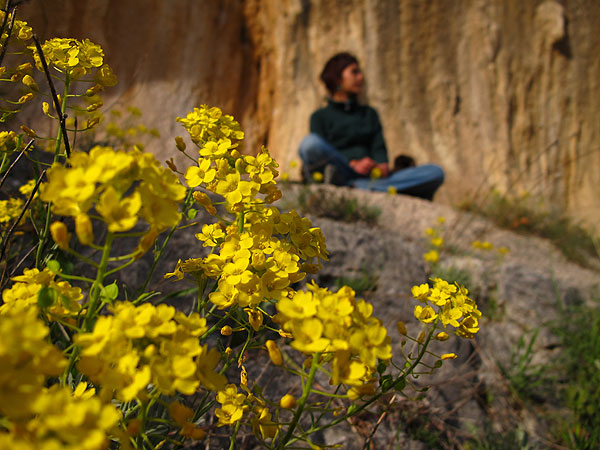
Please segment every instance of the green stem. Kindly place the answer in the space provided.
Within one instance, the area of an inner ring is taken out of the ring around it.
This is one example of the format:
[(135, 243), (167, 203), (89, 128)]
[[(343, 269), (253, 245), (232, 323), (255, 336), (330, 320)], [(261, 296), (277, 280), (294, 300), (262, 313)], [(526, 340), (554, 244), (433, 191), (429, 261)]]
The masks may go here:
[(112, 232), (108, 232), (104, 246), (101, 261), (97, 271), (96, 279), (90, 289), (90, 302), (86, 316), (84, 320), (82, 328), (83, 332), (90, 332), (92, 322), (96, 314), (96, 307), (99, 300), (101, 290), (103, 281), (106, 275), (107, 266), (109, 259), (113, 241), (115, 237)]
[[(178, 224), (171, 228), (160, 249), (155, 255), (152, 265), (144, 282), (141, 288), (137, 292), (138, 297), (144, 293), (155, 270), (158, 263), (161, 258), (164, 251), (173, 234), (177, 229)], [(193, 191), (190, 189), (185, 200), (183, 209), (182, 214), (186, 211), (192, 198)]]
[(317, 370), (319, 366), (320, 353), (315, 353), (313, 356), (311, 367), (308, 377), (304, 386), (303, 393), (300, 399), (299, 398), (297, 409), (285, 435), (277, 447), (278, 450), (284, 448), (287, 443), (291, 438), (301, 416), (305, 406), (312, 387)]
[(230, 443), (229, 450), (234, 450), (235, 448), (235, 442), (237, 434), (239, 430), (241, 424), (241, 420), (239, 420), (236, 424), (234, 431), (230, 439)]
[[(327, 424), (310, 430), (306, 435), (320, 431), (336, 425), (341, 422), (346, 420), (350, 417), (354, 416), (371, 405), (389, 391), (398, 387), (414, 370), (418, 365), (425, 354), (426, 354), (428, 345), (431, 340), (436, 329), (437, 320), (429, 333), (418, 356), (404, 373), (399, 376), (386, 390), (382, 390), (364, 403), (358, 407), (349, 409), (347, 413), (341, 416)], [(293, 442), (298, 439), (292, 439)], [(278, 449), (283, 447), (279, 446)]]

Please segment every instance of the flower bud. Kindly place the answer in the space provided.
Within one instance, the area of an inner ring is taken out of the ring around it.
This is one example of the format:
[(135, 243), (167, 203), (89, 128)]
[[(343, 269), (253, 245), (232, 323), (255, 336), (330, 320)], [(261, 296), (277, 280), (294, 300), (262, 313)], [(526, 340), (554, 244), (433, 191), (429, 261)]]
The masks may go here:
[(91, 128), (98, 124), (100, 120), (100, 117), (96, 116), (98, 117), (94, 117), (86, 121), (86, 128)]
[(103, 104), (101, 101), (100, 102), (94, 103), (90, 105), (85, 109), (89, 112), (90, 112), (94, 111), (101, 107)]
[(33, 69), (33, 67), (31, 63), (27, 62), (27, 63), (20, 64), (17, 68), (18, 71), (29, 72)]
[(26, 86), (35, 91), (38, 91), (39, 89), (37, 84), (35, 80), (29, 75), (25, 75), (22, 80), (22, 83)]
[(222, 327), (220, 331), (221, 335), (226, 336), (230, 336), (233, 332), (232, 326), (226, 325)]
[(275, 342), (271, 340), (267, 340), (265, 344), (270, 358), (272, 363), (277, 366), (281, 366), (282, 364), (282, 355)]
[(425, 339), (425, 332), (423, 331), (421, 331), (417, 338), (417, 340), (419, 343), (423, 343)]
[(17, 103), (22, 104), (30, 100), (34, 97), (32, 93), (28, 93), (20, 97)]
[(397, 328), (400, 335), (407, 335), (407, 329), (404, 323), (405, 322), (399, 321), (397, 323)]
[(446, 353), (441, 356), (441, 360), (456, 359), (457, 357), (458, 356), (454, 353)]
[(258, 331), (262, 325), (263, 323), (263, 314), (258, 310), (247, 308), (245, 308), (246, 313), (247, 312), (250, 325), (251, 325), (254, 330), (254, 331)]
[(51, 234), (54, 241), (61, 249), (65, 250), (69, 249), (70, 233), (68, 233), (66, 225), (63, 222), (57, 221), (51, 224), (50, 229)]
[(21, 125), (20, 127), (22, 131), (26, 134), (31, 137), (36, 138), (38, 137), (35, 131), (32, 129), (24, 125)]
[(435, 340), (436, 339), (440, 341), (445, 341), (449, 339), (449, 335), (445, 332), (440, 332), (435, 336)]
[(295, 398), (291, 395), (289, 394), (285, 394), (280, 400), (280, 407), (284, 409), (291, 409), (295, 407), (297, 403)]
[(92, 243), (94, 238), (93, 229), (92, 223), (90, 218), (86, 213), (81, 213), (76, 216), (75, 221), (75, 228), (76, 234), (81, 244), (86, 245), (86, 246)]
[(185, 151), (186, 147), (186, 145), (182, 137), (181, 136), (177, 136), (175, 139), (177, 149), (182, 152)]

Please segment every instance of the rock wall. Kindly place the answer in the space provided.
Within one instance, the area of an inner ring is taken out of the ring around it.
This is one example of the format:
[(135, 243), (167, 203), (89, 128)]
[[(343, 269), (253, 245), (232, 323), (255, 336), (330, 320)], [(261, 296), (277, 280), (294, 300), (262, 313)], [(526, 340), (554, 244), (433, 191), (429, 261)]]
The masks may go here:
[(102, 45), (121, 82), (111, 95), (112, 102), (135, 105), (142, 108), (147, 125), (157, 127), (164, 137), (151, 149), (163, 159), (177, 155), (171, 138), (184, 132), (173, 120), (201, 103), (216, 104), (239, 119), (247, 133), (246, 151), (254, 151), (265, 143), (286, 171), (296, 156), (296, 148), (308, 128), (308, 115), (323, 103), (325, 92), (317, 78), (324, 63), (335, 51), (352, 51), (361, 62), (368, 83), (364, 99), (379, 110), (391, 156), (401, 153), (412, 154), (420, 163), (433, 162), (444, 166), (448, 178), (437, 199), (446, 202), (456, 202), (488, 192), (491, 187), (507, 192), (540, 194), (556, 207), (593, 226), (600, 218), (600, 201), (597, 194), (600, 181), (600, 47), (600, 2), (589, 0), (448, 0), (426, 1), (404, 0), (85, 0), (31, 0), (20, 7), (22, 15), (34, 25), (42, 38), (54, 35), (90, 38)]

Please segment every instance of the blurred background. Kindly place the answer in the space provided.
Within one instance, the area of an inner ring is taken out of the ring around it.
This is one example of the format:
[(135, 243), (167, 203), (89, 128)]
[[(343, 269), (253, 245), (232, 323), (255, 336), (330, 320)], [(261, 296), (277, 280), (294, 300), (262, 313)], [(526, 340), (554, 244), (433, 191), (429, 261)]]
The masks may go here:
[(309, 114), (324, 104), (326, 93), (318, 78), (326, 59), (340, 51), (349, 51), (358, 57), (366, 78), (365, 102), (379, 110), (391, 159), (401, 153), (413, 156), (419, 164), (432, 162), (443, 166), (448, 177), (435, 200), (454, 205), (483, 198), (491, 192), (537, 200), (549, 211), (564, 213), (594, 229), (600, 217), (600, 2), (593, 0), (284, 0), (28, 0), (19, 5), (20, 18), (29, 22), (42, 40), (51, 37), (88, 38), (104, 47), (107, 63), (113, 67), (120, 83), (106, 91), (105, 108), (134, 106), (143, 111), (143, 124), (158, 129), (161, 136), (146, 147), (163, 160), (180, 157), (172, 138), (186, 133), (176, 119), (202, 104), (214, 105), (237, 117), (246, 133), (245, 153), (254, 153), (264, 144), (292, 179), (299, 179), (298, 168), (292, 168), (299, 142), (308, 131)]

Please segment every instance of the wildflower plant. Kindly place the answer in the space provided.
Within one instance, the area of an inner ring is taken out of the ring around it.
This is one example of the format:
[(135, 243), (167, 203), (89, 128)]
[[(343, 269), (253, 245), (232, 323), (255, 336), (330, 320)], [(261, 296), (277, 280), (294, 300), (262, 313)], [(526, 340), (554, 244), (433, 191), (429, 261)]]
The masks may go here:
[[(472, 338), (478, 330), (479, 310), (464, 288), (442, 280), (413, 288), (415, 315), (423, 327), (418, 338), (410, 337), (403, 322), (397, 325), (403, 340), (418, 343), (414, 351), (393, 355), (390, 336), (370, 304), (346, 286), (334, 293), (311, 282), (303, 292), (294, 288), (299, 281), (318, 271), (329, 257), (322, 231), (295, 211), (281, 212), (273, 203), (282, 197), (277, 185), (278, 164), (264, 147), (255, 156), (242, 153), (244, 134), (237, 120), (206, 104), (177, 119), (196, 147), (188, 149), (182, 136), (175, 139), (175, 147), (194, 162), (180, 173), (172, 160), (165, 169), (154, 156), (135, 146), (78, 148), (73, 137), (96, 126), (102, 90), (117, 83), (100, 46), (87, 40), (52, 39), (40, 45), (24, 22), (16, 21), (13, 10), (2, 13), (2, 50), (16, 38), (26, 41), (21, 54), (49, 80), (54, 79), (63, 89), (59, 96), (52, 81), (49, 95), (31, 76), (21, 82), (42, 100), (41, 111), (56, 123), (56, 137), (43, 137), (28, 126), (0, 135), (5, 180), (23, 154), (33, 165), (37, 178), (21, 187), (26, 200), (8, 199), (1, 203), (3, 271), (9, 277), (0, 308), (0, 447), (38, 449), (168, 448), (182, 446), (186, 440), (201, 440), (225, 426), (233, 449), (240, 429), (247, 428), (266, 449), (312, 444), (311, 435), (342, 422), (374, 404), (387, 392), (403, 390), (416, 374), (433, 371), (454, 354), (436, 355), (427, 349), (431, 340), (445, 340), (452, 329), (459, 337)], [(189, 281), (198, 294), (191, 310), (186, 314), (145, 291), (152, 273), (134, 295), (125, 295), (113, 279), (116, 273), (133, 264), (154, 246), (152, 272), (172, 234), (183, 228), (196, 202), (216, 220), (197, 228), (198, 247), (210, 248), (209, 256), (180, 260), (165, 277), (176, 282)], [(272, 370), (300, 380), (301, 391), (273, 398), (252, 377), (250, 354), (269, 356)], [(90, 114), (83, 124), (67, 125), (66, 114)], [(67, 256), (87, 270), (75, 273), (64, 262)], [(240, 343), (226, 348), (218, 345), (221, 336)], [(120, 243), (134, 239), (138, 246), (128, 253)], [(22, 246), (28, 233), (37, 242), (29, 250)], [(42, 162), (49, 141), (53, 149), (50, 163)], [(330, 379), (330, 389), (316, 383), (318, 376)], [(3, 69), (16, 83), (15, 70)]]

